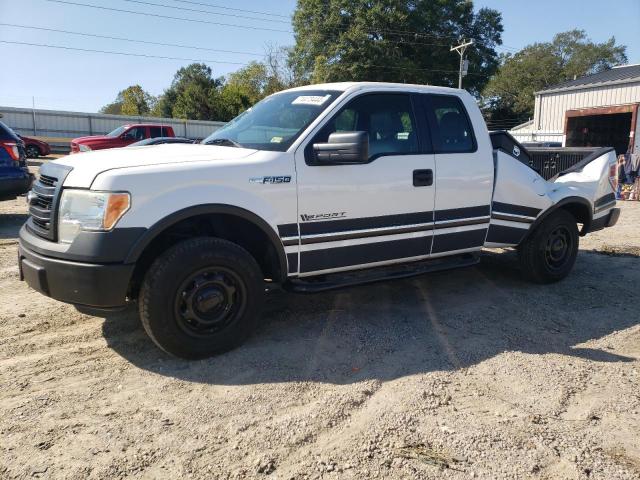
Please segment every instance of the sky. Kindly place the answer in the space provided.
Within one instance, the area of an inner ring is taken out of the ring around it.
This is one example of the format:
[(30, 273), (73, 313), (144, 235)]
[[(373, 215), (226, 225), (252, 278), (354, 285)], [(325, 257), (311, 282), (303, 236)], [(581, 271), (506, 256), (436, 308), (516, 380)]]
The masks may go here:
[[(266, 1), (258, 0), (0, 0), (0, 106), (32, 107), (73, 111), (94, 112), (113, 100), (119, 91), (136, 83), (154, 95), (160, 94), (170, 83), (177, 69), (194, 61), (205, 61), (217, 76), (226, 75), (252, 60), (260, 60), (268, 45), (285, 46), (294, 44), (290, 21), (296, 0)], [(640, 0), (474, 0), (475, 9), (487, 6), (502, 12), (504, 29), (502, 51), (511, 52), (534, 42), (549, 41), (555, 33), (577, 28), (584, 29), (594, 42), (602, 42), (614, 35), (618, 43), (626, 45), (629, 63), (640, 63)], [(197, 49), (134, 43), (113, 39), (79, 36), (49, 30), (59, 30), (205, 48)], [(150, 56), (173, 57), (178, 59), (138, 57), (41, 47), (45, 44), (79, 49), (129, 53)], [(48, 30), (21, 29), (14, 25), (43, 28)], [(162, 16), (187, 18), (193, 21), (180, 21)], [(225, 15), (208, 14), (192, 10), (205, 10)], [(83, 6), (78, 4), (98, 5), (101, 9)], [(227, 53), (213, 50), (225, 50), (237, 53)], [(244, 28), (220, 24), (236, 24)], [(178, 8), (163, 8), (159, 4)]]

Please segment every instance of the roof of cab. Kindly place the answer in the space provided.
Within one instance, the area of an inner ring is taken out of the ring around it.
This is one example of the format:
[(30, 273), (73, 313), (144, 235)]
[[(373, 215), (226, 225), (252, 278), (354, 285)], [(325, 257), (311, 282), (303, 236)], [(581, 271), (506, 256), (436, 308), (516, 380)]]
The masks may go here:
[(153, 127), (151, 126), (167, 128), (173, 127), (171, 125), (162, 123), (148, 122), (141, 122), (137, 123), (128, 123), (121, 126), (127, 128), (133, 127), (144, 126), (148, 126)]
[(299, 87), (295, 87), (286, 91), (326, 90), (341, 91), (345, 92), (349, 90), (356, 90), (395, 89), (416, 91), (417, 90), (434, 93), (460, 93), (465, 91), (453, 88), (425, 85), (399, 83), (377, 82), (338, 82), (336, 83), (328, 83), (308, 85)]

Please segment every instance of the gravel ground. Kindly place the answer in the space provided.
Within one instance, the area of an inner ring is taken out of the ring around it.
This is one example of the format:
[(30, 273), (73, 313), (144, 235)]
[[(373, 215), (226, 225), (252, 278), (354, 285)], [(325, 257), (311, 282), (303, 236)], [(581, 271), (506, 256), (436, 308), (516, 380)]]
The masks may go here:
[(575, 270), (567, 280), (552, 286), (531, 285), (520, 279), (513, 252), (488, 251), (478, 267), (308, 296), (275, 293), (269, 297), (262, 325), (246, 345), (232, 352), (206, 361), (188, 362), (166, 357), (147, 339), (133, 311), (95, 318), (33, 292), (18, 280), (16, 231), (26, 218), (24, 200), (0, 202), (0, 474), (0, 478), (330, 478), (452, 479), (485, 478), (640, 479), (640, 308), (640, 203), (625, 202), (619, 226), (584, 238)]

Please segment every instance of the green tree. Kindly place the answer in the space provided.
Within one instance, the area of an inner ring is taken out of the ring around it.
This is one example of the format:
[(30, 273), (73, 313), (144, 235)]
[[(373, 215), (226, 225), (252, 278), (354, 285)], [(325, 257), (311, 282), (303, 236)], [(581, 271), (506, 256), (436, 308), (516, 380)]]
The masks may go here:
[(614, 37), (603, 43), (593, 43), (582, 30), (573, 30), (555, 35), (551, 42), (537, 43), (528, 46), (514, 54), (506, 54), (501, 57), (501, 65), (497, 73), (489, 82), (483, 92), (483, 105), (490, 120), (497, 121), (503, 120), (524, 119), (533, 115), (534, 103), (534, 93), (550, 86), (582, 76), (598, 72), (627, 61), (625, 46), (617, 45)]
[(194, 63), (178, 70), (170, 86), (160, 97), (154, 110), (154, 114), (158, 116), (200, 120), (219, 120), (220, 114), (219, 102), (220, 90), (223, 83), (222, 79), (213, 77), (211, 68), (204, 64)]
[(287, 62), (289, 50), (269, 46), (263, 62), (251, 62), (246, 66), (230, 74), (220, 92), (219, 103), (220, 120), (227, 121), (238, 115), (265, 97), (294, 85), (293, 74)]
[(150, 114), (155, 105), (156, 98), (148, 93), (139, 85), (133, 85), (119, 92), (114, 102), (107, 105), (100, 110), (101, 113), (122, 115), (139, 116), (145, 116)]
[(473, 93), (478, 93), (498, 67), (498, 56), (494, 48), (501, 44), (502, 22), (500, 12), (484, 8), (475, 13), (472, 2), (467, 0), (440, 0), (436, 1), (396, 0), (299, 0), (293, 19), (296, 44), (292, 50), (289, 59), (298, 81), (312, 82), (361, 80), (405, 82), (451, 86), (457, 86), (459, 58), (455, 52), (450, 52), (450, 46), (463, 38), (475, 40), (474, 46), (468, 50), (469, 74), (465, 79), (464, 86)]
[(253, 95), (244, 86), (233, 83), (226, 83), (220, 92), (219, 101), (219, 108), (220, 116), (219, 120), (224, 121), (229, 121), (252, 106), (259, 98)]
[(246, 97), (250, 104), (255, 103), (268, 94), (266, 90), (269, 84), (269, 75), (267, 67), (264, 63), (254, 61), (248, 65), (234, 72), (229, 75), (225, 87), (226, 88), (230, 87), (235, 90), (242, 93)]

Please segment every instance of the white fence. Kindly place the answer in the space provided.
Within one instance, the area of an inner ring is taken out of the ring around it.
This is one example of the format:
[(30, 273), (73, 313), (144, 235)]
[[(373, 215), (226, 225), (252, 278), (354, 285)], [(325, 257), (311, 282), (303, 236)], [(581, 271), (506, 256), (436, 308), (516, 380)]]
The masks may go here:
[(222, 126), (225, 122), (188, 120), (147, 117), (98, 114), (23, 108), (0, 107), (3, 122), (20, 134), (28, 136), (71, 138), (89, 135), (98, 135), (105, 134), (124, 124), (133, 123), (159, 123), (172, 126), (176, 136), (181, 136), (193, 139), (203, 139)]

